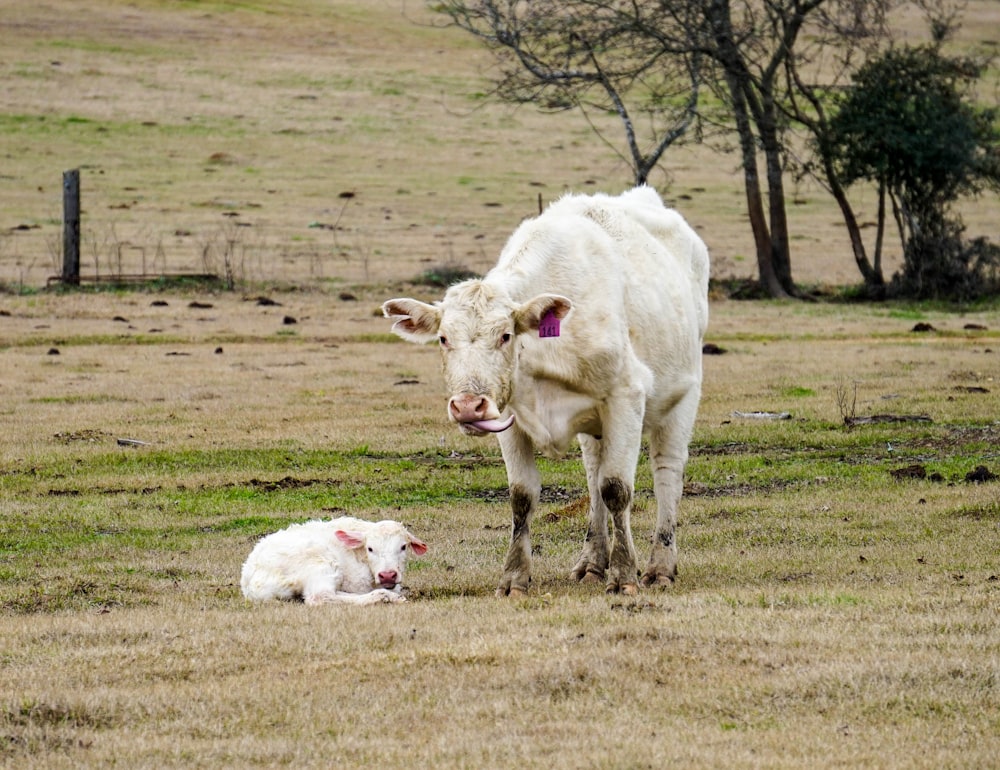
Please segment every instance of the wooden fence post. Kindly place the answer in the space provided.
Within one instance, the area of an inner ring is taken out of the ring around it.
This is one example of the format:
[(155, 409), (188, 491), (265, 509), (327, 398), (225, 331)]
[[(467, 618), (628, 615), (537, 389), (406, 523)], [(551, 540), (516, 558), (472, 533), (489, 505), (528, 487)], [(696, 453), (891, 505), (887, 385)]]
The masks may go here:
[(62, 281), (68, 284), (79, 285), (80, 281), (80, 174), (78, 169), (63, 172), (63, 258)]

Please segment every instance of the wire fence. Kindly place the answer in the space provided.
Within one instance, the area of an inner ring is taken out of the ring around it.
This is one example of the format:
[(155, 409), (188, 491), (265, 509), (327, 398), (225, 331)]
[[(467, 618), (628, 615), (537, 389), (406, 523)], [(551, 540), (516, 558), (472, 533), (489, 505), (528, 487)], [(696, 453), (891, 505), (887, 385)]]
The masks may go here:
[[(299, 225), (278, 224), (228, 212), (208, 212), (204, 217), (187, 217), (182, 226), (113, 217), (83, 217), (79, 237), (79, 279), (82, 284), (127, 283), (188, 276), (202, 278), (212, 276), (229, 288), (244, 284), (340, 282), (348, 284), (409, 280), (443, 260), (438, 253), (428, 254), (428, 236), (383, 223), (357, 223), (342, 227), (334, 221), (310, 222)], [(62, 222), (54, 221), (0, 231), (0, 290), (24, 293), (61, 281), (64, 273), (64, 243)], [(430, 237), (444, 256), (443, 261), (457, 260), (452, 237)], [(475, 263), (487, 264), (489, 257), (478, 241), (473, 255)]]

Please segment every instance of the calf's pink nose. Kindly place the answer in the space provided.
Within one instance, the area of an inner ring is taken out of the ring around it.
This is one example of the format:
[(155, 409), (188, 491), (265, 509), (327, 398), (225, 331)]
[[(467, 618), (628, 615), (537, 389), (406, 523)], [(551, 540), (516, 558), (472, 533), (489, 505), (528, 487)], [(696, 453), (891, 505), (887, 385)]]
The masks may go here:
[(458, 422), (473, 422), (485, 419), (489, 406), (489, 401), (483, 396), (472, 394), (463, 394), (451, 397), (449, 408), (454, 419)]
[(380, 571), (378, 574), (380, 584), (395, 584), (398, 580), (398, 574), (396, 570)]

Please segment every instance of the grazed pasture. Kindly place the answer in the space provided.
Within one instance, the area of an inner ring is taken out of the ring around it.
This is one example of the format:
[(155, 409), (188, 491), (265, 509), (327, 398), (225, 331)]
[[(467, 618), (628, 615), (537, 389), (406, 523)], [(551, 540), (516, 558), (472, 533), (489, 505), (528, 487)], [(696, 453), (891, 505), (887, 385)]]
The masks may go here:
[[(374, 313), (379, 298), (394, 285), (346, 303), (319, 291), (271, 294), (282, 306), (258, 305), (253, 296), (131, 293), (4, 298), (2, 474), (0, 478), (1, 755), (9, 767), (125, 764), (137, 767), (328, 766), (332, 755), (358, 766), (413, 762), (453, 767), (660, 767), (671, 761), (696, 766), (988, 766), (1000, 748), (1000, 621), (1000, 481), (966, 482), (978, 465), (1000, 474), (998, 403), (1000, 313), (715, 301), (711, 340), (727, 353), (706, 358), (706, 391), (694, 442), (680, 527), (681, 575), (674, 588), (626, 600), (566, 579), (585, 530), (579, 457), (544, 462), (545, 502), (535, 524), (536, 576), (529, 599), (505, 602), (492, 596), (508, 534), (503, 468), (494, 442), (464, 438), (445, 424), (436, 351), (397, 343)], [(409, 604), (361, 609), (247, 605), (238, 594), (237, 571), (256, 538), (294, 521), (341, 512), (403, 519), (432, 549), (408, 570)], [(933, 421), (844, 428), (837, 390), (856, 386), (855, 414), (925, 415)], [(642, 550), (654, 515), (644, 461), (635, 525)], [(761, 422), (732, 412), (790, 411), (790, 420)], [(892, 470), (922, 466), (929, 477), (894, 479)], [(910, 331), (920, 321), (936, 331)], [(119, 437), (147, 444), (118, 446)]]
[[(490, 106), (476, 96), (485, 59), (468, 40), (410, 23), (426, 19), (418, 6), (363, 2), (5, 3), (0, 31), (0, 68), (0, 282), (28, 292), (0, 297), (0, 765), (10, 768), (368, 766), (637, 768), (642, 767), (990, 767), (1000, 752), (1000, 480), (1000, 345), (1000, 312), (995, 303), (974, 308), (713, 302), (709, 341), (727, 352), (705, 358), (706, 382), (680, 517), (680, 578), (672, 588), (623, 599), (567, 580), (585, 530), (579, 457), (543, 462), (544, 502), (534, 527), (535, 581), (524, 601), (493, 598), (509, 531), (503, 466), (494, 439), (472, 440), (447, 427), (436, 352), (399, 342), (376, 312), (382, 299), (403, 294), (435, 298), (437, 290), (406, 281), (449, 259), (483, 270), (539, 193), (622, 187), (622, 168), (582, 125)], [(245, 604), (237, 590), (239, 567), (258, 537), (294, 521), (339, 514), (403, 519), (432, 549), (408, 567), (408, 604), (364, 609)], [(122, 245), (198, 270), (206, 243), (233, 237), (244, 280), (237, 291), (173, 290), (42, 293), (60, 171), (82, 162), (85, 194), (99, 265)], [(716, 258), (717, 277), (739, 272), (748, 252), (732, 165), (692, 148), (672, 166), (669, 196), (699, 225)], [(854, 280), (830, 208), (804, 188), (795, 207), (801, 276), (818, 283)], [(646, 461), (641, 462), (635, 526), (642, 558), (654, 517)], [(971, 2), (983, 22), (964, 33), (966, 43), (1000, 39), (990, 3)], [(926, 416), (926, 420), (845, 427), (844, 416)], [(791, 414), (777, 421), (733, 416), (758, 411)], [(996, 222), (996, 201), (988, 201), (979, 222)]]

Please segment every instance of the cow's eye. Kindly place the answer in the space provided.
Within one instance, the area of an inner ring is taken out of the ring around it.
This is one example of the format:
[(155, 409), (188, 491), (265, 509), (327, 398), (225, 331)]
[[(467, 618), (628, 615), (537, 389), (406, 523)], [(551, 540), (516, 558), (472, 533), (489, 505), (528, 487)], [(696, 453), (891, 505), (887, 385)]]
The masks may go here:
[(439, 339), (440, 345), (443, 347), (447, 347), (448, 343), (447, 337), (443, 336), (440, 336)]
[(509, 332), (503, 334), (500, 339), (501, 346), (510, 342), (511, 335)]

